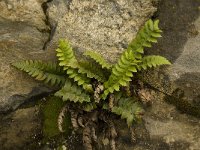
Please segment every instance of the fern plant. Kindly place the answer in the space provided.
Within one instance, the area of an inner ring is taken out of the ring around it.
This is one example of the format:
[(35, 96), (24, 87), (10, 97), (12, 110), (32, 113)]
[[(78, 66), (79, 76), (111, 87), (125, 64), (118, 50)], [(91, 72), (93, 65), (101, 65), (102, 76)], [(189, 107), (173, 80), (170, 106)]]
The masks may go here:
[[(29, 60), (13, 63), (12, 65), (21, 70), (26, 72), (37, 80), (43, 81), (53, 86), (55, 85), (60, 87), (60, 90), (55, 93), (55, 96), (62, 98), (65, 101), (77, 107), (85, 113), (85, 116), (92, 111), (101, 114), (103, 110), (119, 115), (122, 119), (126, 119), (127, 124), (130, 128), (133, 123), (141, 119), (143, 112), (143, 110), (138, 101), (135, 94), (132, 96), (124, 94), (122, 88), (129, 88), (133, 76), (139, 71), (162, 65), (169, 65), (170, 63), (167, 59), (161, 56), (149, 55), (151, 56), (144, 56), (144, 47), (151, 47), (153, 43), (157, 43), (157, 38), (161, 37), (161, 31), (158, 26), (159, 22), (158, 20), (154, 21), (148, 20), (138, 33), (135, 39), (131, 41), (127, 48), (122, 54), (116, 64), (110, 64), (99, 54), (93, 51), (86, 51), (83, 55), (88, 57), (83, 60), (77, 60), (69, 41), (65, 40), (60, 40), (59, 45), (57, 50), (58, 64), (54, 63), (45, 63), (35, 60)], [(74, 117), (76, 113), (72, 112), (72, 125), (75, 127), (80, 126), (84, 128), (83, 131), (85, 133), (86, 131), (91, 133), (93, 130), (88, 127), (95, 119), (82, 122), (80, 118)], [(84, 143), (87, 149), (91, 149), (91, 138), (83, 137)], [(111, 138), (113, 139), (117, 137), (112, 134)], [(115, 147), (112, 142), (111, 148)], [(97, 118), (102, 115), (98, 115), (95, 117)], [(86, 121), (89, 117), (86, 119), (81, 119)]]

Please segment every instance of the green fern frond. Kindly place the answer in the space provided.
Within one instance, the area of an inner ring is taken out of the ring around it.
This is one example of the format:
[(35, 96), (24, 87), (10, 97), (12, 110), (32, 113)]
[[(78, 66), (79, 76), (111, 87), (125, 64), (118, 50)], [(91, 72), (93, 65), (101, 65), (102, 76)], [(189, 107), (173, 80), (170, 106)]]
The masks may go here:
[(103, 94), (102, 93), (102, 98), (105, 99), (109, 93), (113, 93), (115, 91), (119, 91), (121, 85), (122, 86), (127, 86), (127, 84), (131, 81), (131, 77), (133, 77), (133, 73), (137, 72), (138, 66), (138, 64), (142, 62), (142, 55), (144, 52), (144, 47), (151, 47), (151, 43), (153, 43), (157, 42), (157, 38), (162, 36), (159, 34), (162, 32), (158, 27), (159, 20), (154, 21), (150, 20), (146, 22), (144, 27), (139, 31), (134, 40), (132, 40), (127, 49), (121, 56), (116, 65), (112, 68), (112, 72), (107, 82), (104, 83), (105, 90)]
[(69, 76), (69, 78), (71, 78), (79, 84), (77, 85), (82, 85), (85, 90), (92, 91), (92, 87), (90, 83), (90, 79), (85, 75), (80, 74), (78, 71), (78, 63), (75, 57), (74, 53), (70, 44), (67, 40), (60, 40), (59, 42), (59, 46), (57, 50), (57, 56), (59, 61), (60, 61), (59, 65), (64, 67), (64, 70), (68, 70), (66, 71)]
[(133, 98), (121, 98), (118, 102), (118, 106), (114, 106), (111, 111), (116, 114), (121, 116), (122, 119), (126, 119), (127, 125), (130, 127), (134, 121), (136, 121), (140, 120), (143, 113), (143, 109), (139, 106), (139, 104), (134, 101)]
[(151, 55), (149, 56), (147, 56), (143, 57), (142, 61), (139, 65), (138, 63), (137, 69), (139, 70), (143, 69), (146, 70), (149, 66), (149, 68), (156, 67), (162, 65), (170, 65), (171, 63), (165, 58), (161, 56)]
[(88, 94), (87, 95), (85, 91), (83, 91), (83, 89), (75, 84), (73, 84), (70, 80), (66, 80), (64, 87), (57, 92), (56, 91), (55, 96), (60, 97), (64, 100), (62, 101), (68, 101), (68, 100), (76, 103), (77, 102), (83, 103), (84, 102), (90, 102), (90, 96)]
[(152, 44), (150, 43), (157, 43), (157, 38), (161, 37), (161, 34), (159, 33), (163, 32), (158, 28), (159, 20), (153, 21), (150, 18), (150, 21), (149, 19), (138, 33), (136, 36), (136, 38), (131, 41), (127, 49), (130, 50), (134, 51), (134, 54), (135, 58), (139, 59), (143, 58), (142, 57), (141, 53), (142, 55), (144, 52), (144, 47), (151, 47)]
[(71, 45), (70, 47), (70, 43), (66, 40), (63, 40), (63, 39), (59, 41), (59, 46), (57, 50), (56, 48), (57, 53), (58, 54), (56, 54), (60, 63), (59, 64), (60, 66), (64, 66), (64, 70), (67, 70), (68, 68), (69, 67), (74, 68), (74, 66), (72, 65), (77, 64), (77, 60), (76, 59), (73, 51)]
[(60, 85), (65, 83), (65, 79), (64, 75), (65, 73), (62, 68), (57, 65), (58, 64), (52, 63), (45, 63), (41, 61), (33, 60), (27, 60), (19, 62), (18, 62), (11, 64), (15, 67), (21, 70), (26, 72), (31, 76), (35, 78), (36, 80), (43, 81), (48, 84), (52, 85)]
[(84, 74), (79, 73), (78, 70), (79, 69), (69, 68), (67, 69), (67, 73), (69, 77), (69, 78), (73, 79), (76, 83), (77, 81), (77, 84), (82, 86), (85, 90), (91, 92), (93, 91), (92, 86), (90, 83), (91, 83), (91, 80)]
[(85, 54), (83, 55), (88, 56), (93, 59), (103, 67), (101, 68), (111, 69), (112, 65), (107, 62), (106, 61), (100, 54), (93, 51), (87, 51), (83, 53)]
[(133, 51), (126, 50), (121, 56), (116, 65), (112, 68), (112, 72), (107, 82), (104, 83), (105, 90), (102, 96), (103, 99), (107, 99), (106, 98), (109, 93), (113, 93), (114, 91), (118, 91), (120, 90), (120, 86), (127, 86), (130, 81), (131, 81), (131, 77), (133, 77), (133, 73), (136, 72), (137, 72), (137, 63), (141, 61), (139, 61), (134, 58)]
[(104, 70), (99, 66), (100, 65), (94, 64), (91, 62), (81, 61), (83, 62), (79, 62), (78, 71), (79, 73), (86, 74), (88, 78), (93, 78), (101, 82), (105, 82), (106, 80), (106, 78), (104, 74)]

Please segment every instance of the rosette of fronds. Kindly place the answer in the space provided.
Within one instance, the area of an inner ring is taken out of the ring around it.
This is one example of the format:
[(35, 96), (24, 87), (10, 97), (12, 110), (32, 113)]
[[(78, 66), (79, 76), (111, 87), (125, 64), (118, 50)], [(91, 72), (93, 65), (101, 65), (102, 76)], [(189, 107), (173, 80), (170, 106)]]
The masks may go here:
[[(56, 51), (57, 53), (58, 63), (50, 63), (34, 60), (26, 60), (12, 64), (17, 68), (26, 72), (31, 76), (38, 80), (61, 87), (55, 94), (55, 96), (60, 97), (65, 102), (71, 106), (77, 106), (77, 108), (75, 109), (68, 107), (71, 114), (71, 121), (74, 128), (80, 127), (84, 128), (83, 139), (86, 148), (92, 148), (92, 138), (94, 142), (97, 136), (96, 137), (94, 125), (95, 127), (98, 123), (98, 119), (103, 120), (107, 123), (108, 122), (102, 115), (109, 114), (106, 112), (110, 112), (120, 116), (125, 119), (129, 127), (135, 122), (139, 121), (143, 113), (143, 109), (139, 104), (137, 99), (130, 89), (130, 82), (134, 76), (138, 71), (144, 70), (162, 65), (169, 65), (170, 63), (167, 59), (161, 56), (152, 55), (148, 56), (143, 56), (145, 47), (151, 47), (153, 43), (157, 43), (157, 38), (161, 37), (161, 31), (158, 26), (159, 22), (158, 20), (154, 21), (148, 20), (128, 46), (114, 65), (109, 63), (99, 54), (93, 51), (87, 51), (82, 54), (88, 57), (80, 60), (76, 58), (73, 48), (68, 41), (63, 39), (59, 41), (59, 45)], [(113, 124), (109, 127), (112, 131), (110, 129), (111, 141), (111, 149), (115, 147), (114, 140), (117, 136), (114, 132), (114, 126)], [(62, 108), (58, 119), (59, 129), (62, 133), (62, 125), (64, 113), (66, 112), (66, 108)], [(124, 94), (122, 88), (123, 86), (126, 92)], [(91, 132), (92, 137), (90, 135)]]

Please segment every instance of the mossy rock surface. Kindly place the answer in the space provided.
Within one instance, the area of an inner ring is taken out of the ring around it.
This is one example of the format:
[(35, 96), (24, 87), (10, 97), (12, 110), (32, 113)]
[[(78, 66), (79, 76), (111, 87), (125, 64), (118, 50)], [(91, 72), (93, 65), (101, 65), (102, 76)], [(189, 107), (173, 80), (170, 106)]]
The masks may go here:
[[(41, 102), (41, 110), (43, 118), (43, 134), (45, 138), (51, 138), (57, 136), (62, 133), (59, 131), (58, 124), (58, 117), (61, 110), (66, 104), (66, 103), (62, 101), (62, 99), (52, 96), (50, 96), (46, 98), (46, 100)], [(64, 116), (63, 127), (65, 131), (66, 136), (69, 132), (70, 134), (70, 129), (71, 123), (69, 114), (66, 114), (65, 118)]]

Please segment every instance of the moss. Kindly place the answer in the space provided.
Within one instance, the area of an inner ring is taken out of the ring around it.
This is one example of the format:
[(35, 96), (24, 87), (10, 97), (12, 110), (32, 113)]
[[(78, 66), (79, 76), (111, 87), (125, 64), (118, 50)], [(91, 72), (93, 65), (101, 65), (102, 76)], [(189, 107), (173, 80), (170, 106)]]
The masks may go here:
[(167, 96), (166, 95), (165, 100), (171, 104), (175, 105), (177, 109), (183, 113), (184, 113), (200, 118), (200, 107), (195, 105), (191, 103), (186, 99), (185, 100), (184, 93), (182, 90), (178, 89), (176, 89), (172, 94), (172, 96)]
[[(52, 96), (54, 97), (48, 97), (47, 100), (42, 102), (41, 105), (41, 109), (43, 117), (43, 134), (45, 138), (51, 138), (56, 136), (60, 134), (58, 127), (57, 120), (58, 120), (58, 116), (62, 108), (66, 103), (63, 102), (60, 98), (56, 97)], [(67, 134), (70, 132), (70, 128), (71, 124), (69, 114), (65, 116), (63, 126), (66, 132), (64, 133)]]

